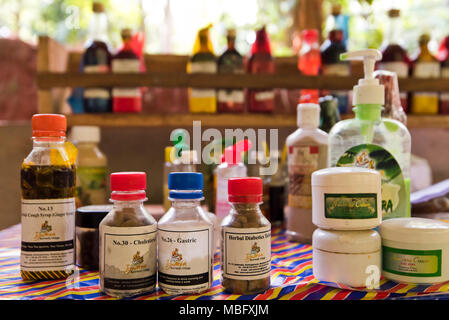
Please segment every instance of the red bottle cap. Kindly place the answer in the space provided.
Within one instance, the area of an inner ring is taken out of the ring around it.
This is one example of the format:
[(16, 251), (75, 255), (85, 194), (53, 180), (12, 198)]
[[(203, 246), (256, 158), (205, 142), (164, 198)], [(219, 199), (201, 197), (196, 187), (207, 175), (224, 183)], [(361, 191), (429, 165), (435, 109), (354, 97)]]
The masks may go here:
[(110, 174), (110, 182), (112, 194), (111, 195), (111, 199), (114, 200), (124, 201), (141, 200), (145, 199), (146, 195), (145, 191), (146, 189), (146, 172), (118, 172)]
[(64, 137), (66, 133), (67, 125), (67, 121), (65, 116), (60, 114), (36, 114), (32, 116), (32, 135), (35, 137)]
[(229, 202), (250, 203), (257, 203), (262, 202), (263, 186), (261, 178), (255, 177), (246, 177), (244, 178), (230, 178), (228, 181), (228, 196)]
[(302, 39), (305, 40), (303, 41), (310, 43), (319, 41), (318, 40), (318, 38), (319, 34), (317, 29), (306, 29), (301, 32)]

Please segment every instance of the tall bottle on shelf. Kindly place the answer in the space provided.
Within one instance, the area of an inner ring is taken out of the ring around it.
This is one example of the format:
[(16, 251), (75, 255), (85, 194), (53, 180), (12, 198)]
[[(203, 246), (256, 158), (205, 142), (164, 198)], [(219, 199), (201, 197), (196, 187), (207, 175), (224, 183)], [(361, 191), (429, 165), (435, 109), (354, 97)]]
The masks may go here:
[[(107, 33), (108, 27), (107, 17), (104, 8), (103, 4), (97, 2), (93, 2), (93, 13), (89, 22), (88, 31), (88, 39), (85, 45), (86, 49), (81, 59), (80, 72), (89, 73), (106, 73), (110, 72), (111, 64), (111, 56), (109, 46), (109, 42)], [(111, 89), (109, 88), (84, 88), (83, 93), (83, 103), (84, 111), (90, 113), (99, 113), (112, 112)]]
[[(449, 78), (449, 36), (445, 36), (441, 42), (437, 54), (440, 61), (441, 73), (441, 78)], [(442, 114), (449, 114), (449, 92), (440, 92), (440, 97), (439, 112)]]
[[(243, 57), (237, 50), (235, 46), (236, 37), (236, 33), (235, 29), (229, 29), (227, 32), (227, 48), (223, 54), (219, 58), (217, 63), (218, 67), (218, 74), (243, 74), (244, 72)], [(243, 112), (245, 104), (243, 89), (218, 89), (217, 93), (218, 105), (217, 103), (218, 112)]]
[[(274, 60), (272, 56), (270, 42), (266, 31), (265, 26), (256, 31), (256, 39), (251, 48), (250, 56), (247, 65), (247, 73), (252, 74), (270, 74), (275, 72)], [(274, 108), (274, 89), (248, 89), (247, 94), (248, 112), (272, 112)]]
[[(306, 29), (301, 32), (302, 43), (301, 48), (299, 53), (298, 64), (298, 68), (302, 74), (309, 76), (314, 76), (319, 74), (321, 65), (321, 56), (320, 52), (318, 30), (314, 29)], [(300, 102), (307, 102), (318, 103), (319, 95), (319, 90), (313, 89), (302, 89), (300, 93)]]
[[(213, 26), (208, 24), (208, 26), (199, 30), (197, 36), (192, 56), (191, 56), (187, 65), (187, 73), (209, 73), (213, 74), (217, 73), (217, 67), (216, 58), (214, 54), (212, 43), (209, 37), (209, 29)], [(195, 113), (216, 113), (217, 105), (216, 93), (215, 89), (207, 89), (189, 88), (188, 91), (190, 112)]]
[(77, 190), (76, 201), (77, 199), (77, 206), (100, 205), (107, 203), (107, 159), (103, 152), (99, 149), (98, 144), (100, 141), (100, 128), (95, 126), (73, 126), (71, 133), (71, 137), (78, 149), (76, 182)]
[(75, 236), (75, 182), (76, 172), (75, 159), (70, 158), (64, 145), (66, 128), (66, 119), (64, 115), (50, 114), (37, 114), (32, 117), (33, 148), (23, 161), (21, 168), (21, 189), (22, 193), (21, 216), (21, 238), (20, 271), (23, 280), (47, 280), (65, 278), (74, 272), (75, 264), (74, 240)]
[(297, 111), (297, 117), (298, 129), (289, 136), (286, 141), (288, 152), (288, 205), (286, 209), (286, 223), (287, 235), (291, 241), (297, 241), (303, 243), (311, 243), (313, 231), (317, 228), (312, 223), (312, 205), (311, 182), (311, 175), (315, 171), (326, 167), (328, 147), (328, 134), (318, 128), (320, 120), (320, 108), (318, 104), (310, 103), (298, 104)]
[(410, 217), (410, 165), (411, 137), (405, 125), (396, 120), (381, 117), (382, 108), (385, 98), (384, 86), (379, 84), (379, 80), (372, 77), (375, 63), (382, 58), (381, 52), (373, 49), (368, 49), (346, 53), (341, 56), (343, 60), (363, 60), (364, 65), (365, 77), (358, 82), (353, 91), (353, 98), (355, 118), (341, 121), (334, 125), (329, 134), (329, 153), (328, 166), (359, 167), (374, 169), (380, 172), (382, 176), (382, 218)]
[[(350, 67), (348, 63), (340, 60), (340, 54), (346, 52), (346, 48), (343, 42), (343, 30), (334, 29), (329, 32), (328, 39), (322, 44), (321, 49), (322, 73), (323, 75), (344, 76), (350, 76)], [(338, 109), (340, 114), (344, 114), (348, 113), (348, 91), (322, 91), (322, 95), (330, 94), (337, 98), (338, 102)]]
[[(133, 36), (131, 29), (126, 28), (121, 31), (121, 34), (123, 44), (122, 48), (112, 57), (112, 72), (117, 73), (138, 73), (143, 71), (143, 65), (138, 54), (138, 50), (143, 48), (143, 38), (140, 39)], [(142, 111), (142, 95), (141, 88), (136, 87), (134, 88), (113, 88), (112, 92), (113, 102), (112, 100), (113, 112), (120, 113), (137, 113)], [(137, 33), (135, 34), (138, 36), (141, 34)]]
[[(440, 78), (440, 63), (430, 52), (428, 48), (428, 44), (430, 40), (430, 36), (427, 34), (422, 34), (419, 39), (419, 51), (417, 55), (413, 60), (412, 76), (415, 78)], [(418, 114), (438, 114), (438, 93), (434, 92), (415, 92), (412, 97), (411, 109), (411, 113)]]
[[(387, 12), (389, 18), (384, 37), (384, 41), (380, 49), (382, 53), (382, 59), (377, 64), (377, 68), (380, 69), (396, 72), (399, 78), (407, 78), (409, 75), (411, 62), (406, 50), (404, 48), (401, 43), (402, 31), (402, 25), (400, 17), (400, 9), (392, 9)], [(401, 105), (407, 113), (408, 107), (407, 92), (401, 92)]]

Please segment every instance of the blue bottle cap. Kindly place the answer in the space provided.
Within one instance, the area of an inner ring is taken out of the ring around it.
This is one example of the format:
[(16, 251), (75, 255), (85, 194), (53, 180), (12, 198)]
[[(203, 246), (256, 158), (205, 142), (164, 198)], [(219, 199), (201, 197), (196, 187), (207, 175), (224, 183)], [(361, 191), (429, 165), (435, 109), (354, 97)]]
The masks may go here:
[(190, 172), (173, 172), (175, 173), (170, 173), (168, 178), (169, 198), (176, 199), (201, 199), (203, 196), (202, 188), (203, 190), (203, 177), (202, 173)]

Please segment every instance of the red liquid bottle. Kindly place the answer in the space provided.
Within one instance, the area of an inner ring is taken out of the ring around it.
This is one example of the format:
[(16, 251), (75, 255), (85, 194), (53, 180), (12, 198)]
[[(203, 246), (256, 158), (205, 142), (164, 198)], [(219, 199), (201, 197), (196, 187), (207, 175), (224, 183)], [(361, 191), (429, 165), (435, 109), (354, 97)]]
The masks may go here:
[[(119, 52), (113, 57), (112, 64), (112, 72), (117, 73), (139, 73), (141, 70), (141, 62), (132, 41), (133, 39), (132, 33), (130, 29), (123, 29), (121, 33), (123, 41), (123, 46)], [(114, 88), (112, 92), (113, 100), (113, 112), (120, 113), (134, 113), (141, 112), (142, 108), (142, 97), (141, 88), (137, 87), (132, 88)]]
[[(247, 67), (247, 72), (251, 74), (258, 74), (263, 73), (267, 74), (274, 73), (275, 69), (274, 61), (271, 53), (270, 42), (264, 26), (256, 32), (256, 39), (252, 46), (250, 56)], [(247, 94), (248, 108), (249, 112), (272, 112), (274, 108), (274, 90), (270, 89), (248, 89)]]
[[(438, 58), (441, 62), (441, 78), (449, 78), (449, 36), (446, 36), (442, 41), (439, 48), (438, 53)], [(449, 114), (449, 92), (442, 92), (440, 95), (439, 114)]]
[[(377, 65), (377, 69), (381, 69), (389, 71), (395, 72), (399, 78), (407, 78), (409, 75), (409, 71), (411, 62), (405, 49), (400, 45), (402, 32), (402, 28), (400, 18), (400, 9), (392, 9), (388, 11), (389, 23), (385, 36), (384, 35), (385, 40), (381, 47), (381, 51), (383, 56), (381, 61)], [(408, 108), (407, 92), (400, 92), (401, 100), (401, 104), (405, 112), (407, 112)]]
[[(241, 54), (236, 50), (235, 45), (236, 33), (234, 29), (228, 30), (227, 41), (228, 46), (226, 50), (219, 58), (217, 63), (218, 67), (218, 73), (223, 74), (244, 74), (243, 58)], [(217, 106), (218, 112), (244, 112), (244, 93), (243, 89), (219, 89), (217, 93), (217, 99), (218, 101)]]
[[(302, 44), (300, 52), (299, 51), (298, 68), (302, 74), (310, 76), (314, 76), (318, 75), (320, 70), (321, 64), (321, 56), (319, 43), (318, 36), (318, 30), (314, 29), (306, 29), (301, 32)], [(319, 90), (309, 89), (302, 89), (300, 95), (300, 102), (303, 103), (309, 102), (312, 103), (318, 103), (319, 95)]]

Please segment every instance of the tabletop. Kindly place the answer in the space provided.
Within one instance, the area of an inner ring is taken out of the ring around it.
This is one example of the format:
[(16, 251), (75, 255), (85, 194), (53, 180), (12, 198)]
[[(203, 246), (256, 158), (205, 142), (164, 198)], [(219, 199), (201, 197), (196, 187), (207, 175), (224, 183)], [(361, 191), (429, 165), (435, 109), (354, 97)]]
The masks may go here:
[[(126, 299), (145, 300), (277, 300), (357, 300), (406, 299), (449, 299), (449, 282), (435, 285), (421, 285), (396, 283), (382, 278), (378, 289), (369, 290), (362, 288), (352, 288), (336, 283), (320, 282), (314, 277), (312, 267), (312, 246), (305, 244), (301, 244), (288, 241), (285, 230), (278, 228), (272, 228), (272, 252), (271, 287), (264, 293), (252, 295), (239, 295), (226, 293), (220, 283), (220, 273), (219, 252), (214, 256), (214, 280), (211, 289), (201, 295), (183, 295), (171, 296), (166, 294), (157, 287), (155, 291)], [(42, 300), (65, 299), (88, 300), (111, 300), (116, 298), (105, 295), (99, 289), (99, 276), (97, 271), (78, 269), (69, 279), (34, 282), (24, 282), (20, 276), (20, 246), (21, 228), (20, 224), (0, 231), (0, 300)]]

